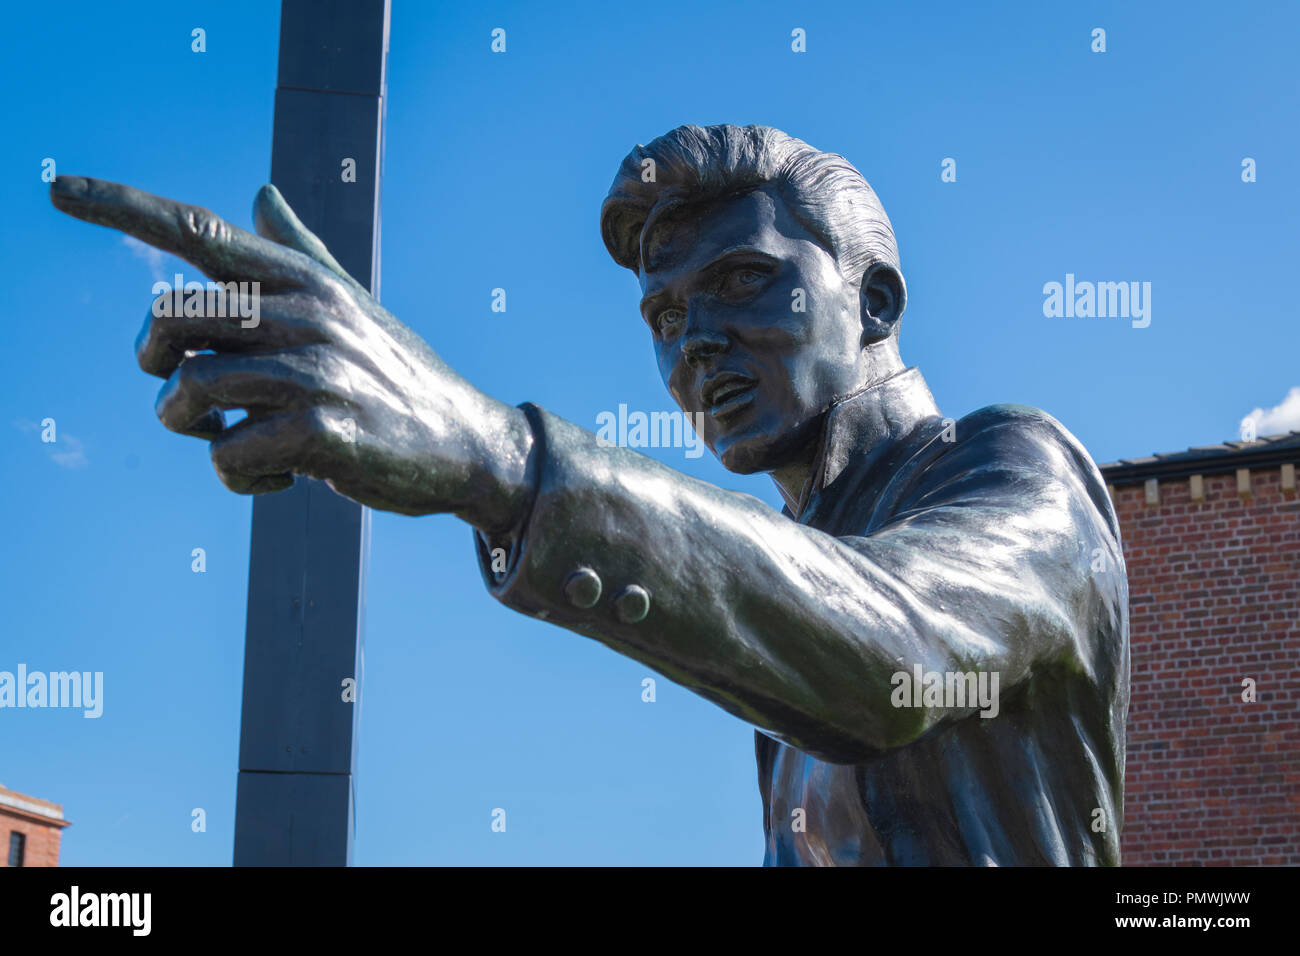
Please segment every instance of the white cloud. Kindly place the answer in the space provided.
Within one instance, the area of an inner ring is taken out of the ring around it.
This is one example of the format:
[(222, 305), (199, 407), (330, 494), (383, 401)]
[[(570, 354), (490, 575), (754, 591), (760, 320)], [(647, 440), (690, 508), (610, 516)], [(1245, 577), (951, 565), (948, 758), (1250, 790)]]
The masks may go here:
[(163, 271), (164, 253), (134, 237), (128, 235), (122, 237), (122, 241), (132, 252), (136, 256), (144, 260), (148, 265), (155, 281), (167, 281)]
[[(66, 468), (78, 468), (86, 466), (88, 462), (82, 441), (75, 436), (64, 433), (59, 435), (58, 442), (50, 445), (50, 457), (56, 464)], [(56, 446), (65, 446), (59, 450), (55, 450)]]
[[(84, 467), (88, 464), (84, 443), (77, 437), (61, 430), (56, 425), (54, 435), (56, 440), (48, 443), (42, 442), (52, 461), (62, 467), (72, 469)], [(15, 419), (12, 424), (23, 432), (40, 432), (44, 430), (41, 424), (27, 419)]]
[(1255, 435), (1261, 437), (1300, 429), (1300, 385), (1291, 389), (1279, 404), (1269, 409), (1256, 408), (1241, 420), (1241, 427), (1243, 434), (1247, 433), (1252, 422)]

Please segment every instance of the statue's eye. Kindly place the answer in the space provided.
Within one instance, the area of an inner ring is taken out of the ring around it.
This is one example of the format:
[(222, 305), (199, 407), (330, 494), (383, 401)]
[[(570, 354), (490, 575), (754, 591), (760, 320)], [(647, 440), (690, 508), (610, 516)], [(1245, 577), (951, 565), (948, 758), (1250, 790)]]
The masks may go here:
[(753, 291), (766, 277), (764, 273), (750, 268), (740, 268), (732, 271), (726, 275), (723, 285), (723, 292), (729, 292), (735, 294), (744, 294)]
[(679, 330), (685, 319), (685, 314), (681, 309), (669, 308), (658, 313), (655, 319), (655, 328), (661, 336), (667, 337), (672, 335)]

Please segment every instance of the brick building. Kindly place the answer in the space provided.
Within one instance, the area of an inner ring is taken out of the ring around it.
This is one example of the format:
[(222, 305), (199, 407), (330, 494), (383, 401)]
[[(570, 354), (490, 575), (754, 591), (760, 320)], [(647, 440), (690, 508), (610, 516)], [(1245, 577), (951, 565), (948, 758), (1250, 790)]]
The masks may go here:
[(12, 791), (0, 784), (0, 866), (55, 867), (58, 863), (62, 830), (71, 823), (64, 818), (61, 806), (45, 800)]
[[(1101, 465), (1119, 516), (1130, 589), (1131, 701), (1129, 713), (1122, 859), (1124, 865), (1300, 865), (1300, 504), (1296, 491), (1296, 464), (1300, 462), (1300, 430), (1289, 434)], [(1254, 681), (1256, 701), (1243, 702), (1246, 678)]]

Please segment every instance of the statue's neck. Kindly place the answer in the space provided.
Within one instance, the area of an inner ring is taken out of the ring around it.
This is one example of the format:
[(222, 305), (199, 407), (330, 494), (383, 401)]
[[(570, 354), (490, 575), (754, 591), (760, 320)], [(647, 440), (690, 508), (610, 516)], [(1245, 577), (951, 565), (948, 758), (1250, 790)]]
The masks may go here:
[(807, 442), (803, 452), (788, 464), (769, 473), (793, 515), (797, 518), (811, 493), (813, 483), (818, 479), (826, 444), (830, 419), (837, 405), (865, 395), (902, 373), (905, 369), (898, 352), (896, 337), (892, 337), (864, 350), (862, 354), (863, 364), (862, 385), (847, 395), (839, 397), (824, 410), (812, 440)]
[(814, 476), (815, 462), (811, 460), (807, 462), (798, 462), (773, 471), (770, 474), (792, 515), (798, 516)]

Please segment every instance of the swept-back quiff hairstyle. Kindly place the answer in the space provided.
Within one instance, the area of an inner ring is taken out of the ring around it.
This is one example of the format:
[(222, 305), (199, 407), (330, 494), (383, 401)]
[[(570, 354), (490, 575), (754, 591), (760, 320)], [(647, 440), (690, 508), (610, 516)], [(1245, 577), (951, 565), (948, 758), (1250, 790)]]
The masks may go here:
[[(638, 273), (642, 265), (643, 248), (658, 219), (666, 212), (696, 203), (716, 201), (773, 182), (795, 218), (834, 256), (845, 279), (855, 283), (877, 261), (900, 267), (893, 227), (875, 193), (860, 172), (841, 155), (823, 152), (772, 127), (721, 125), (705, 127), (684, 125), (632, 150), (623, 161), (601, 209), (601, 236), (616, 263)], [(653, 181), (642, 174), (653, 168)]]

